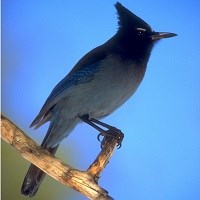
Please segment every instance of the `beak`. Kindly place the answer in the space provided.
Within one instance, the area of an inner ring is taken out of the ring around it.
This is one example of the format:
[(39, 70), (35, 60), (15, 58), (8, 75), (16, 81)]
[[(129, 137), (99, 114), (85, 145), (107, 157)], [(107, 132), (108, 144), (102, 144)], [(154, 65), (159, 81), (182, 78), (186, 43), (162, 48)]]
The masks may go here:
[(177, 36), (178, 35), (174, 33), (164, 32), (153, 32), (151, 36), (151, 39), (154, 41), (159, 40), (164, 38), (168, 38)]

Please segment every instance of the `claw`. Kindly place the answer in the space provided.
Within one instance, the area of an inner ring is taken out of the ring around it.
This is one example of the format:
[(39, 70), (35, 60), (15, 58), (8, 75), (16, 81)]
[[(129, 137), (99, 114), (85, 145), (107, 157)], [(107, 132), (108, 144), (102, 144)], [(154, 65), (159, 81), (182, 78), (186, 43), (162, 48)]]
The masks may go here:
[(120, 131), (121, 132), (117, 132), (118, 134), (117, 139), (118, 145), (117, 143), (117, 148), (120, 149), (122, 145), (123, 137), (124, 139), (124, 134)]
[(118, 149), (120, 149), (122, 147), (122, 143), (118, 143), (117, 148)]
[[(102, 132), (98, 134), (97, 138), (100, 143), (101, 141), (101, 149), (103, 149), (105, 145), (107, 140), (108, 140), (109, 137), (105, 134), (103, 134)], [(103, 139), (100, 138), (103, 137)]]
[(102, 136), (102, 133), (99, 133), (97, 137), (98, 141), (101, 142), (103, 141), (99, 138)]
[[(120, 130), (116, 129), (112, 129), (105, 131), (98, 134), (97, 138), (99, 142), (101, 142), (101, 148), (103, 149), (105, 146), (106, 142), (111, 141), (109, 140), (116, 139), (117, 141), (117, 148), (120, 149), (122, 145), (122, 141), (124, 137), (124, 135)], [(103, 136), (103, 139), (101, 140), (100, 137)]]

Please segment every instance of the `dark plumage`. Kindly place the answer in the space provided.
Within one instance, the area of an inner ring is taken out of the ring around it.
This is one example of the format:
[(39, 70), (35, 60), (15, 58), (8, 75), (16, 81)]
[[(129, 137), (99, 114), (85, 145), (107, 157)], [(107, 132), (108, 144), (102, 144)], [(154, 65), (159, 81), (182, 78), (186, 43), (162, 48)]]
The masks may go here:
[[(118, 15), (118, 23), (119, 27), (116, 34), (104, 44), (94, 49), (81, 58), (68, 75), (59, 82), (52, 91), (39, 113), (34, 120), (31, 125), (37, 128), (49, 120), (50, 122), (49, 128), (41, 146), (49, 151), (54, 155), (61, 141), (70, 133), (80, 120), (89, 121), (93, 118), (98, 119), (102, 118), (110, 114), (123, 104), (126, 100), (130, 98), (134, 93), (143, 79), (152, 48), (157, 41), (163, 38), (172, 37), (176, 35), (172, 33), (164, 33), (154, 32), (148, 24), (117, 2), (115, 5)], [(34, 196), (37, 191), (39, 186), (45, 175), (42, 171), (33, 165), (31, 165), (24, 181), (21, 191), (24, 195)]]

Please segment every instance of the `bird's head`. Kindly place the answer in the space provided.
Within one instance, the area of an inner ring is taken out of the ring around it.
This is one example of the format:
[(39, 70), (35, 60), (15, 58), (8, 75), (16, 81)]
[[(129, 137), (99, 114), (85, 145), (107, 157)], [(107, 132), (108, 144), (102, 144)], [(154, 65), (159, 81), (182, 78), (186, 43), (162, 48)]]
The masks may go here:
[(166, 38), (172, 37), (176, 36), (176, 34), (167, 32), (157, 32), (153, 31), (149, 24), (148, 24), (143, 20), (130, 11), (121, 4), (118, 1), (115, 5), (115, 6), (117, 10), (118, 18), (118, 22), (119, 28), (117, 34), (122, 43), (121, 46), (123, 50), (123, 48), (129, 52), (130, 53), (137, 57), (144, 54), (145, 55), (149, 56), (152, 48), (155, 43), (161, 39)]

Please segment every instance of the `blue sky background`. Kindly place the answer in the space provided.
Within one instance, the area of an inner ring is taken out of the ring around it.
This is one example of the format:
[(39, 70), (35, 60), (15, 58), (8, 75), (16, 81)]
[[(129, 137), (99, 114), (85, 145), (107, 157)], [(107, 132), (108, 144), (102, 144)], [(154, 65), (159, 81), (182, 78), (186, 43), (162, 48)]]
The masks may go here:
[[(117, 127), (125, 133), (122, 149), (116, 150), (110, 162), (102, 174), (100, 185), (109, 191), (110, 195), (116, 199), (159, 200), (199, 200), (200, 194), (200, 68), (199, 60), (200, 46), (199, 32), (200, 28), (199, 1), (179, 1), (165, 1), (123, 0), (122, 4), (150, 24), (155, 31), (165, 31), (177, 33), (177, 37), (164, 40), (158, 43), (152, 53), (144, 80), (135, 95), (113, 114), (102, 121)], [(63, 78), (83, 55), (93, 48), (107, 41), (117, 31), (117, 20), (116, 11), (113, 5), (116, 1), (89, 0), (85, 1), (60, 0), (56, 1), (20, 0), (16, 1), (10, 0), (2, 0), (2, 112), (5, 114), (32, 137), (40, 143), (45, 134), (47, 125), (35, 131), (28, 127), (38, 112), (54, 86)], [(96, 138), (97, 132), (87, 125), (81, 123), (66, 140), (62, 142), (61, 148), (57, 155), (70, 164), (80, 169), (86, 169), (100, 150), (100, 145)], [(62, 192), (60, 199), (68, 199), (68, 191), (61, 185), (57, 183), (56, 188), (63, 187)], [(87, 198), (71, 190), (72, 199), (82, 200)], [(38, 200), (43, 189), (47, 190), (44, 183), (38, 194)], [(22, 159), (20, 164), (28, 166), (28, 162)], [(21, 183), (26, 169), (19, 178)], [(19, 194), (21, 185), (18, 185), (17, 191)], [(51, 179), (50, 184), (56, 181)], [(60, 190), (55, 188), (55, 193)], [(6, 178), (10, 179), (9, 173)]]

